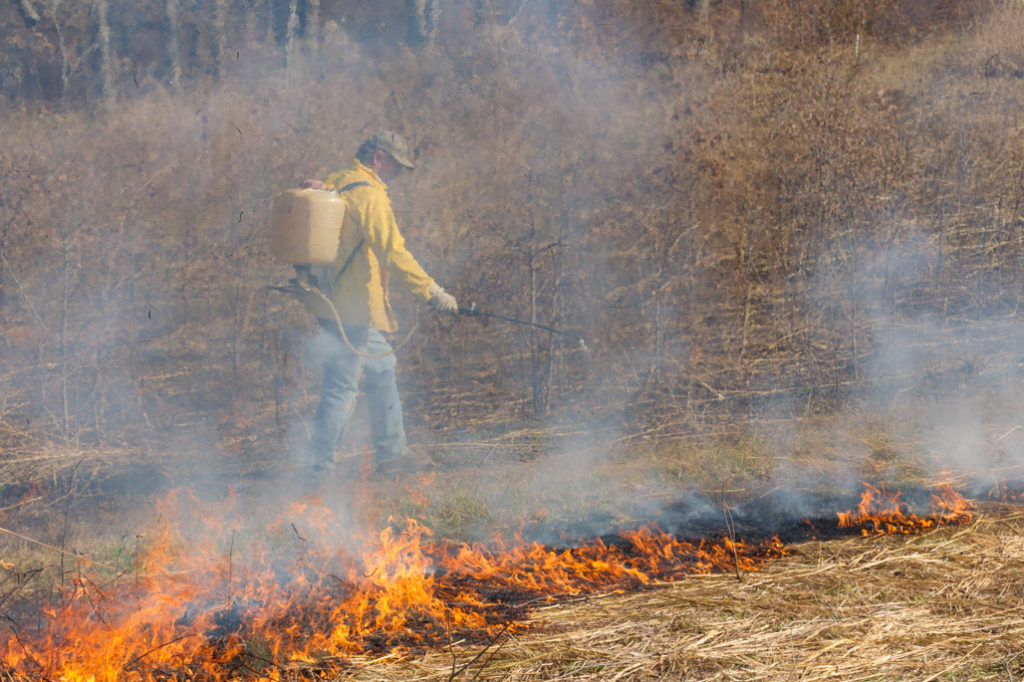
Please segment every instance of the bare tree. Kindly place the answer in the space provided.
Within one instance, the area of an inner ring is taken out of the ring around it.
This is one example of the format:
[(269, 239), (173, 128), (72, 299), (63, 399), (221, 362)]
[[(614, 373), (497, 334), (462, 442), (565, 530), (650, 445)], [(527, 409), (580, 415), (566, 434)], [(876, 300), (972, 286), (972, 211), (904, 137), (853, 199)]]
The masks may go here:
[(172, 87), (176, 88), (180, 82), (181, 76), (181, 67), (179, 53), (179, 43), (178, 38), (180, 31), (180, 9), (178, 0), (166, 0), (165, 10), (168, 21), (168, 54), (171, 70), (170, 83)]
[(59, 12), (62, 0), (51, 0), (49, 8), (57, 35), (58, 39), (58, 47), (61, 58), (61, 95), (62, 103), (66, 104), (70, 78), (70, 68), (68, 58), (67, 46), (64, 34), (63, 25), (59, 16)]
[(294, 57), (295, 43), (299, 27), (298, 4), (298, 0), (289, 0), (288, 13), (285, 35), (285, 39), (286, 63), (290, 65), (293, 61)]
[(111, 33), (107, 14), (108, 6), (108, 0), (94, 0), (93, 8), (95, 12), (99, 45), (101, 78), (101, 96), (103, 107), (108, 111), (114, 110), (116, 101), (116, 95), (114, 87), (113, 61), (111, 51)]
[(62, 430), (65, 440), (69, 440), (71, 427), (69, 396), (68, 340), (70, 300), (73, 293), (71, 285), (71, 275), (72, 265), (70, 261), (69, 230), (66, 226), (62, 226), (61, 233), (62, 273), (61, 306), (60, 329), (59, 333), (60, 353), (61, 418)]

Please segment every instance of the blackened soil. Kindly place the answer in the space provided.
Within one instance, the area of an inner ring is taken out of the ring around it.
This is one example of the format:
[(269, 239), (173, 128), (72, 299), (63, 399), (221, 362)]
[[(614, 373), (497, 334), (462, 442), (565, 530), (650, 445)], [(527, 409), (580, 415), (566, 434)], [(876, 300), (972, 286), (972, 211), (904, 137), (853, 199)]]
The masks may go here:
[[(727, 506), (700, 493), (688, 494), (660, 507), (655, 517), (613, 526), (608, 516), (594, 516), (579, 520), (568, 526), (556, 527), (552, 524), (538, 524), (525, 530), (525, 538), (558, 548), (573, 548), (597, 537), (607, 544), (627, 550), (631, 543), (619, 534), (625, 530), (654, 525), (679, 539), (693, 542), (731, 537), (754, 545), (777, 536), (783, 543), (790, 544), (812, 540), (821, 540), (861, 534), (860, 527), (839, 527), (839, 512), (857, 512), (863, 489), (844, 492), (815, 493), (773, 490), (752, 494), (742, 500), (731, 500)], [(923, 486), (901, 486), (898, 490), (877, 486), (887, 495), (898, 493), (899, 510), (906, 515), (914, 514), (923, 519), (935, 513), (933, 496), (937, 493), (935, 488)], [(980, 484), (958, 491), (968, 499), (984, 499), (990, 495), (990, 484)], [(1023, 499), (1020, 493), (1024, 488), (1023, 481), (1001, 488), (1001, 494)]]

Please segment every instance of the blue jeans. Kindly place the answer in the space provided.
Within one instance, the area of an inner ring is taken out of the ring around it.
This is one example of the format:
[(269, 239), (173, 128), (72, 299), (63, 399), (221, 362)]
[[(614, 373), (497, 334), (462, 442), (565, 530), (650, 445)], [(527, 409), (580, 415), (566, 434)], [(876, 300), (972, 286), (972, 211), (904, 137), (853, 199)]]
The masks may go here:
[(361, 380), (370, 411), (372, 440), (377, 454), (377, 465), (405, 456), (407, 449), (402, 410), (395, 373), (396, 359), (391, 347), (380, 331), (370, 328), (346, 325), (344, 329), (349, 342), (360, 354), (354, 353), (336, 331), (328, 331), (328, 347), (320, 399), (314, 422), (309, 455), (311, 468), (332, 469), (335, 462), (335, 450), (343, 436), (354, 411)]

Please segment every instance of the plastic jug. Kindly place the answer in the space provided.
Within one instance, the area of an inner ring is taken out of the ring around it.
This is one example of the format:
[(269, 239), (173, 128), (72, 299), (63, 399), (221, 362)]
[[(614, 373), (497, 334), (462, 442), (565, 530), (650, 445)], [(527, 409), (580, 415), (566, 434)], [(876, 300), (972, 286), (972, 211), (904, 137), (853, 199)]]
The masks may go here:
[(327, 265), (337, 262), (340, 235), (347, 207), (344, 199), (332, 191), (295, 188), (282, 192), (275, 197), (272, 206), (270, 252), (280, 262), (286, 264), (300, 264)]

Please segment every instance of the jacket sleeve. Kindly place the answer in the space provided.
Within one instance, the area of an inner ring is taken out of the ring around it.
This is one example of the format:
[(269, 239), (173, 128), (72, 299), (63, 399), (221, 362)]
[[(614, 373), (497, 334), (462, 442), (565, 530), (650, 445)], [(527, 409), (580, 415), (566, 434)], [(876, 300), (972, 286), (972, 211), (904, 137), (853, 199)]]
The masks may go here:
[(364, 207), (364, 214), (360, 223), (362, 227), (366, 244), (374, 253), (382, 267), (408, 291), (424, 301), (429, 298), (428, 289), (434, 284), (433, 280), (405, 247), (404, 239), (400, 233), (388, 196), (384, 191), (368, 190), (370, 196)]

